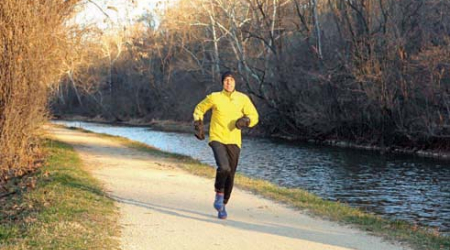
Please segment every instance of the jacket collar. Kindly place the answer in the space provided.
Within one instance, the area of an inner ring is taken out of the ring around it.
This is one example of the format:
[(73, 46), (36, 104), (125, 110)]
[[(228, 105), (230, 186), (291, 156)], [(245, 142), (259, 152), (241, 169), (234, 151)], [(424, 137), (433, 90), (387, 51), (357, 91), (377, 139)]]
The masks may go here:
[(236, 94), (236, 90), (234, 90), (231, 92), (227, 92), (227, 91), (223, 89), (222, 92), (222, 94), (226, 95), (227, 97), (231, 97), (235, 92)]

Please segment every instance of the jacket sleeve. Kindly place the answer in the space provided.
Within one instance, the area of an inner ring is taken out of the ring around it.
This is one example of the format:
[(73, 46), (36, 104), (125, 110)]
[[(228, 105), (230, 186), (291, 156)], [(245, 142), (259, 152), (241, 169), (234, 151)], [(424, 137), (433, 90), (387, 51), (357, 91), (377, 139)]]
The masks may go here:
[(203, 120), (203, 117), (206, 112), (213, 107), (212, 95), (209, 95), (197, 105), (194, 110), (193, 117), (194, 121), (201, 120)]
[(243, 114), (249, 118), (250, 120), (249, 128), (250, 127), (252, 127), (256, 125), (259, 121), (259, 116), (257, 111), (255, 107), (252, 102), (248, 96), (246, 96), (246, 98), (243, 109)]

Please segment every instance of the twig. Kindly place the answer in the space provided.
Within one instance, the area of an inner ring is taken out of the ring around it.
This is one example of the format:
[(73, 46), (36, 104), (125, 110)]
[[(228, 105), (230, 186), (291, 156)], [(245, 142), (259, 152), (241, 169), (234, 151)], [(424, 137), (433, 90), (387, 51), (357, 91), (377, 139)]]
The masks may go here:
[(0, 194), (0, 199), (5, 198), (3, 197), (7, 197), (13, 194), (17, 193), (17, 190), (13, 191), (8, 193)]

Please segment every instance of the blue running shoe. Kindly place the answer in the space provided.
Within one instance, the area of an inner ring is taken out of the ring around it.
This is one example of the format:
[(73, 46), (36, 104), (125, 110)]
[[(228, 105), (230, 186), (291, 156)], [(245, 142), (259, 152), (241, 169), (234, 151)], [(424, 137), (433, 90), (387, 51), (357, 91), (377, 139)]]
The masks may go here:
[(226, 219), (227, 217), (227, 213), (225, 207), (225, 205), (224, 205), (222, 210), (218, 211), (218, 218), (221, 219)]
[(224, 194), (222, 193), (216, 193), (214, 203), (214, 207), (217, 211), (221, 211), (223, 209), (224, 205)]

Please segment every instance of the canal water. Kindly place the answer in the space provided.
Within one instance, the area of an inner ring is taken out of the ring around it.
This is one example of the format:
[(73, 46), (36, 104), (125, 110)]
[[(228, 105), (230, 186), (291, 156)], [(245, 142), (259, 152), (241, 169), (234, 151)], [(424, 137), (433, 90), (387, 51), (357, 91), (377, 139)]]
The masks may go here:
[[(250, 177), (265, 179), (281, 186), (302, 188), (323, 198), (329, 200), (342, 202), (382, 216), (391, 219), (406, 220), (416, 224), (433, 227), (446, 234), (450, 234), (450, 163), (431, 160), (410, 156), (382, 156), (376, 153), (365, 151), (307, 144), (291, 143), (266, 139), (245, 137), (243, 143), (238, 171)], [(212, 153), (206, 141), (199, 141), (191, 134), (157, 131), (142, 127), (113, 126), (102, 124), (68, 121), (55, 121), (54, 123), (81, 128), (95, 132), (120, 136), (148, 144), (163, 150), (190, 156), (212, 166), (216, 165)]]

